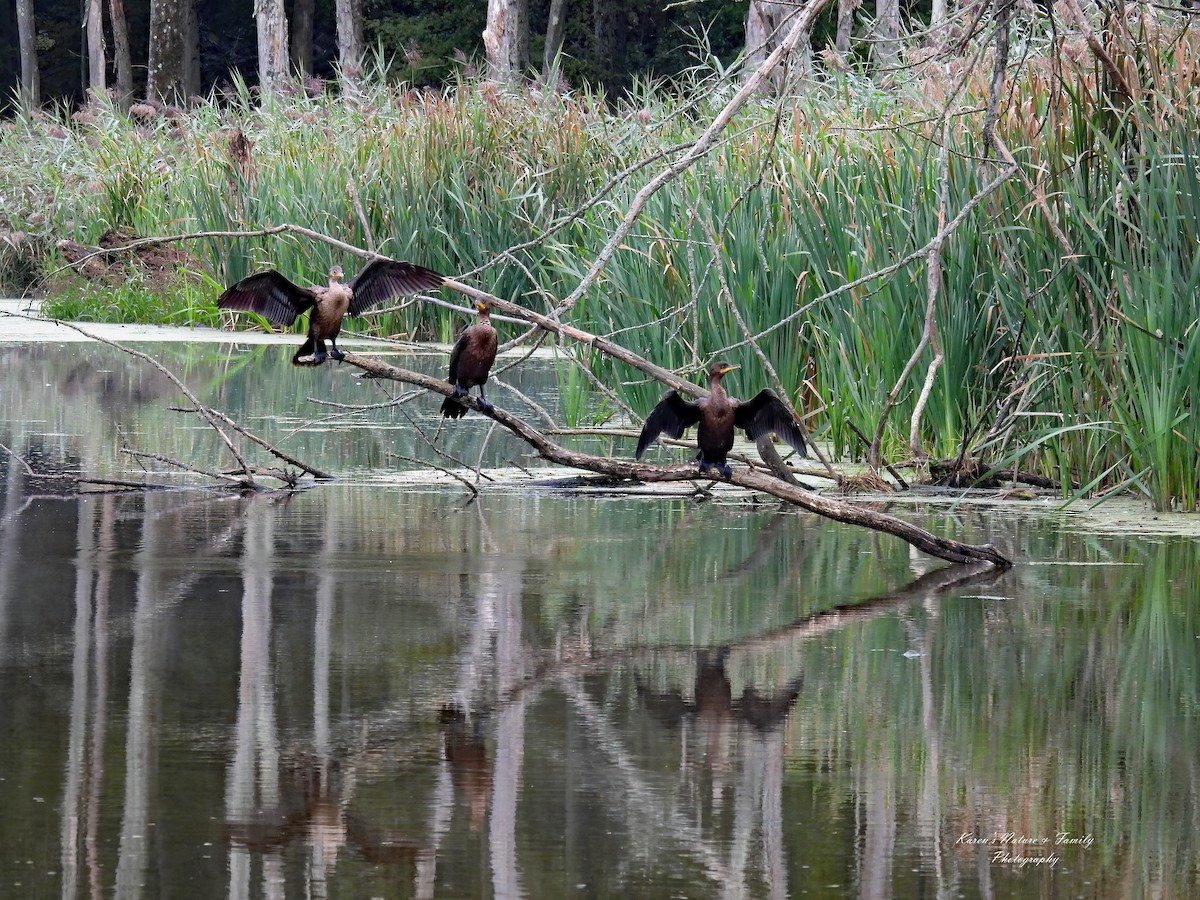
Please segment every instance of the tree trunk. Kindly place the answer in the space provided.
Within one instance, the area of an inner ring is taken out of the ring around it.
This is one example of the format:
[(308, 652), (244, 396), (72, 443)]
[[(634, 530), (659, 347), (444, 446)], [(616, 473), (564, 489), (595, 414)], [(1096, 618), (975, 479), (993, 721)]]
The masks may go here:
[(198, 95), (201, 90), (201, 76), (199, 46), (199, 32), (198, 17), (196, 9), (196, 0), (189, 0), (185, 8), (184, 55), (184, 95), (188, 97)]
[(133, 81), (132, 64), (127, 22), (125, 13), (123, 0), (109, 0), (109, 11), (113, 35), (114, 61), (116, 72), (116, 100), (121, 109), (127, 110), (133, 98)]
[[(876, 29), (875, 60), (877, 68), (889, 70), (897, 65), (900, 10), (898, 0), (876, 0), (877, 25)], [(885, 78), (891, 73), (884, 72)]]
[(617, 90), (623, 82), (627, 69), (627, 0), (593, 0), (594, 30), (596, 60), (600, 67), (606, 88), (611, 91)]
[(167, 103), (182, 102), (187, 93), (186, 78), (186, 37), (188, 33), (189, 13), (193, 6), (192, 0), (151, 0), (150, 19), (150, 40), (147, 71), (147, 97)]
[(564, 18), (565, 0), (550, 0), (550, 4), (545, 38), (542, 74), (544, 80), (548, 78), (557, 61), (558, 56), (562, 48), (564, 36)]
[(489, 0), (483, 40), (489, 67), (489, 77), (494, 81), (506, 84), (515, 83), (528, 64), (528, 0)]
[(353, 82), (362, 77), (363, 71), (362, 4), (361, 0), (337, 0), (336, 8), (337, 35), (339, 51), (339, 65), (343, 79)]
[(256, 0), (255, 11), (257, 28), (260, 96), (264, 96), (275, 88), (278, 83), (288, 76), (288, 25), (283, 0)]
[(854, 14), (861, 4), (861, 0), (839, 0), (835, 41), (835, 49), (845, 63), (849, 53), (854, 21)]
[(98, 98), (103, 96), (107, 88), (106, 75), (106, 55), (104, 37), (102, 0), (87, 0), (85, 22), (88, 62), (88, 88)]
[[(789, 21), (796, 11), (796, 5), (792, 3), (774, 2), (770, 0), (751, 0), (747, 15), (745, 30), (746, 62), (746, 73), (753, 73), (780, 44), (790, 28)], [(802, 82), (808, 80), (811, 68), (811, 46), (807, 33), (797, 42), (796, 49), (797, 68)], [(770, 76), (777, 92), (782, 90), (787, 71), (784, 67), (779, 67)]]
[(947, 11), (947, 4), (946, 0), (932, 0), (932, 5), (930, 23), (931, 28), (935, 28), (943, 23), (946, 17)]
[(302, 78), (312, 74), (313, 52), (313, 32), (314, 0), (294, 0), (291, 25), (291, 60), (294, 71)]
[(36, 44), (36, 36), (33, 0), (17, 0), (16, 6), (19, 49), (21, 64), (21, 103), (29, 109), (40, 106), (40, 82)]

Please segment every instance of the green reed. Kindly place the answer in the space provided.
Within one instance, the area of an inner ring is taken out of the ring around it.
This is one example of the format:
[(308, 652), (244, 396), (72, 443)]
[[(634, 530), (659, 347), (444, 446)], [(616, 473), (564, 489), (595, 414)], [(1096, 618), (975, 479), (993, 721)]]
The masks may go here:
[[(243, 86), (190, 110), (185, 120), (135, 119), (99, 103), (74, 119), (21, 120), (0, 133), (0, 147), (20, 164), (0, 166), (10, 222), (88, 242), (112, 226), (145, 235), (302, 225), (360, 247), (460, 274), (501, 296), (545, 310), (573, 289), (659, 162), (609, 186), (612, 175), (694, 136), (724, 95), (685, 103), (686, 94), (645, 86), (621, 105), (588, 93), (503, 92), (485, 84), (462, 84), (441, 94), (380, 82), (358, 94), (256, 98)], [(919, 449), (937, 458), (975, 457), (992, 466), (1016, 466), (1061, 480), (1064, 495), (1133, 488), (1163, 509), (1200, 507), (1194, 396), (1199, 379), (1200, 264), (1194, 251), (1200, 217), (1196, 104), (1180, 103), (1181, 79), (1163, 80), (1145, 109), (1121, 110), (1109, 103), (1083, 71), (1068, 93), (1049, 99), (1036, 66), (1017, 84), (1001, 128), (1045, 206), (1015, 177), (983, 199), (945, 242), (935, 324), (943, 361), (918, 424)], [(943, 178), (933, 124), (899, 127), (928, 111), (919, 101), (843, 84), (811, 94), (780, 116), (772, 104), (751, 103), (733, 120), (725, 143), (654, 195), (595, 287), (584, 294), (568, 319), (691, 377), (717, 356), (743, 365), (730, 386), (744, 396), (771, 382), (758, 354), (770, 360), (784, 389), (815, 435), (843, 459), (863, 452), (847, 421), (870, 435), (922, 332), (927, 296), (924, 247), (936, 233)], [(287, 237), (200, 240), (189, 245), (218, 288), (270, 264), (298, 281), (321, 283), (331, 262), (357, 267), (326, 244)], [(980, 119), (965, 116), (951, 132), (945, 188), (952, 217), (1001, 171), (978, 138)], [(436, 307), (415, 303), (368, 319), (371, 331), (448, 342), (466, 318)], [(908, 458), (910, 421), (932, 357), (928, 349), (904, 382), (883, 430), (886, 459)], [(583, 362), (636, 413), (649, 410), (662, 388), (623, 366), (579, 347)], [(572, 422), (611, 416), (618, 405), (577, 374), (564, 376), (562, 409)], [(239, 161), (232, 142), (239, 132), (249, 143), (249, 156)], [(186, 296), (174, 301), (185, 310), (203, 305)]]

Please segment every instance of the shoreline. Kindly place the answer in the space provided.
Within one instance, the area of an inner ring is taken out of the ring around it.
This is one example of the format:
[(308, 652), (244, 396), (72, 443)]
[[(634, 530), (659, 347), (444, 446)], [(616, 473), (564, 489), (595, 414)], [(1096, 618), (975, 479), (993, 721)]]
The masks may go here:
[[(853, 499), (867, 503), (942, 506), (952, 509), (959, 504), (1013, 510), (1022, 509), (1061, 513), (1074, 520), (1072, 527), (1092, 533), (1155, 536), (1200, 537), (1200, 515), (1175, 512), (1158, 513), (1142, 498), (1130, 496), (1100, 500), (1078, 500), (1066, 506), (1060, 497), (1044, 496), (1021, 502), (989, 492), (916, 491), (887, 494), (863, 494)], [(56, 320), (39, 318), (40, 300), (0, 299), (0, 320), (6, 325), (0, 332), (0, 343), (84, 343), (93, 339), (90, 335), (118, 342), (183, 342), (236, 345), (294, 344), (301, 336), (297, 333), (269, 333), (258, 331), (236, 331), (204, 327), (101, 323), (70, 323), (87, 331), (88, 335)], [(344, 334), (340, 344), (369, 348), (378, 353), (447, 353), (450, 345), (406, 342)], [(576, 491), (612, 492), (611, 486), (589, 486), (586, 477), (577, 486), (556, 485), (547, 487)], [(661, 493), (655, 490), (621, 490), (631, 495)], [(550, 356), (553, 351), (538, 347), (534, 356)], [(528, 349), (516, 348), (510, 354), (528, 354)]]

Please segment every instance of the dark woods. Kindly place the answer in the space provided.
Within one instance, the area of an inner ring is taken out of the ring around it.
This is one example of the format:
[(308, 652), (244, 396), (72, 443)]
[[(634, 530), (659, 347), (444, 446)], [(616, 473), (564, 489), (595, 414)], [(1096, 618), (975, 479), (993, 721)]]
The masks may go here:
[[(727, 63), (743, 49), (747, 0), (669, 6), (656, 0), (562, 0), (562, 76), (569, 85), (601, 85), (611, 97), (624, 92), (636, 80), (675, 75), (711, 54)], [(362, 27), (367, 66), (378, 60), (388, 65), (392, 74), (416, 86), (440, 86), (461, 74), (468, 77), (485, 68), (483, 42), (487, 4), (471, 0), (381, 0), (364, 4)], [(199, 95), (228, 86), (235, 74), (253, 88), (260, 81), (254, 0), (195, 0)], [(81, 27), (81, 4), (63, 4), (46, 0), (17, 0), (31, 3), (34, 18), (42, 103), (77, 105), (84, 100), (89, 78), (86, 30)], [(324, 80), (336, 78), (339, 56), (334, 0), (286, 0), (292, 71)], [(0, 5), (0, 109), (11, 116), (21, 79), (16, 4)], [(132, 64), (133, 98), (145, 98), (150, 34), (150, 0), (125, 0), (123, 5)], [(552, 0), (533, 0), (529, 6), (528, 73), (542, 70)], [(109, 87), (117, 84), (110, 0), (102, 1)], [(307, 6), (311, 6), (311, 28), (304, 25)]]

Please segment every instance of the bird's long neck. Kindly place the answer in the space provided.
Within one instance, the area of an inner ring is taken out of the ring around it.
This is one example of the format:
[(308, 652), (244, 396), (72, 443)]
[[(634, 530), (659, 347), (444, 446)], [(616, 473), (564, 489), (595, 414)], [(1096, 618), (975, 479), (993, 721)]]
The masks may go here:
[(726, 392), (720, 384), (724, 374), (715, 374), (710, 377), (710, 397), (713, 399), (722, 400), (726, 398)]
[(490, 309), (485, 308), (478, 311), (477, 324), (488, 326), (490, 326)]

